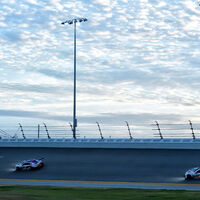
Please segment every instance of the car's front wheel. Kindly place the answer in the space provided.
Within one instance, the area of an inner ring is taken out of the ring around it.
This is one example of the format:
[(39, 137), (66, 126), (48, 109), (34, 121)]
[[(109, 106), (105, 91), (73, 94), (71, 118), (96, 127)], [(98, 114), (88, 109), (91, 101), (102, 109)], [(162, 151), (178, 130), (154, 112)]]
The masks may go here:
[(192, 176), (191, 175), (187, 175), (186, 178), (186, 180), (191, 180), (192, 178)]
[(16, 171), (20, 171), (20, 168), (18, 167), (16, 167)]

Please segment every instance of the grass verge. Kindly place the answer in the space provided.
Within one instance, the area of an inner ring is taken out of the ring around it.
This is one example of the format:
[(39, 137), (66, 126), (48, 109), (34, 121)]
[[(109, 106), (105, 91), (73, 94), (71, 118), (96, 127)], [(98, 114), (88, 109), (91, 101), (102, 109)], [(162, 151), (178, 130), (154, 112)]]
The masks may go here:
[(200, 200), (200, 192), (198, 191), (164, 190), (154, 190), (132, 189), (115, 189), (93, 188), (79, 188), (57, 187), (33, 186), (0, 186), (0, 200), (46, 200), (97, 200), (142, 200), (140, 199), (149, 200)]

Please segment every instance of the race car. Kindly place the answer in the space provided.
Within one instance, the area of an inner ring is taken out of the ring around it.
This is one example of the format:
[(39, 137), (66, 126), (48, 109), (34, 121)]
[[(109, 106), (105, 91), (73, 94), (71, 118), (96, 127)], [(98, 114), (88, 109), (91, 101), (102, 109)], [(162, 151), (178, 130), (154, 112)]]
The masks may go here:
[(187, 180), (194, 179), (200, 179), (200, 167), (196, 167), (192, 168), (187, 171), (186, 171), (185, 175), (185, 179)]
[(20, 162), (16, 164), (16, 171), (25, 170), (29, 170), (42, 168), (44, 165), (43, 158), (39, 159), (35, 159), (25, 160)]

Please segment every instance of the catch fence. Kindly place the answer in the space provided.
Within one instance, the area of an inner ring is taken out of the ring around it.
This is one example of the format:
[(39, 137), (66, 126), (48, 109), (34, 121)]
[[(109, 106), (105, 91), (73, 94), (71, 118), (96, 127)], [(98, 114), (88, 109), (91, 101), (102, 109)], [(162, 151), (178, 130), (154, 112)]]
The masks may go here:
[[(157, 138), (161, 139), (176, 138), (181, 138), (200, 139), (200, 123), (192, 123), (189, 119), (189, 122), (184, 124), (168, 124), (160, 123), (157, 121), (151, 124), (138, 124), (130, 123), (126, 120), (123, 124), (117, 125), (112, 125), (102, 124), (98, 122), (91, 124), (86, 124), (80, 123), (77, 128), (77, 138), (97, 138), (101, 139), (118, 138), (127, 138), (131, 139), (144, 138)], [(18, 124), (18, 126), (9, 126), (3, 127), (5, 126), (0, 127), (0, 138), (20, 138), (24, 139), (33, 138), (49, 138), (47, 139), (56, 138), (73, 138), (72, 126), (71, 123), (61, 126), (48, 125), (44, 123), (33, 126), (29, 126), (21, 124)]]

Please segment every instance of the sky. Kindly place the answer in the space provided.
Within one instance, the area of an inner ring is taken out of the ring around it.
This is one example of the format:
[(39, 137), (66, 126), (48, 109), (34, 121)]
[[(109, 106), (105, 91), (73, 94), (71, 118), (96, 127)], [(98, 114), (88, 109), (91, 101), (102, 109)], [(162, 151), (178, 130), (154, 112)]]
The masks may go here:
[(77, 24), (77, 113), (78, 123), (94, 123), (111, 124), (115, 125), (122, 124), (127, 120), (130, 124), (145, 123), (151, 123), (156, 120), (162, 123), (186, 123), (190, 120), (196, 123), (200, 122), (200, 20), (200, 5), (194, 0), (79, 0), (0, 0), (0, 7), (0, 125), (6, 125), (46, 123), (56, 125), (66, 124), (72, 120), (73, 102), (73, 25), (60, 25), (63, 21), (77, 17), (85, 17), (88, 21)]

